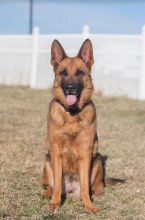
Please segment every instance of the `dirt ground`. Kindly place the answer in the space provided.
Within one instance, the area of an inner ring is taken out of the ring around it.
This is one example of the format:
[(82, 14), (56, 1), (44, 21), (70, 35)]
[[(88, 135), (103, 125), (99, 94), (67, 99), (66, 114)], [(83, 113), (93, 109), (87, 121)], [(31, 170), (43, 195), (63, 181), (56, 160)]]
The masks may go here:
[(97, 215), (84, 213), (83, 207), (80, 200), (74, 200), (67, 198), (59, 211), (52, 213), (48, 208), (49, 201), (41, 196), (42, 189), (39, 182), (42, 171), (45, 155), (47, 151), (47, 147), (45, 143), (46, 135), (46, 122), (48, 103), (51, 97), (51, 93), (46, 90), (33, 90), (29, 88), (19, 87), (5, 87), (1, 86), (0, 89), (0, 220), (5, 219), (9, 220), (14, 219), (27, 220), (31, 219), (54, 220), (69, 220), (73, 219), (80, 220), (104, 220), (140, 220), (145, 219), (145, 102), (138, 101), (125, 98), (106, 98), (96, 94), (92, 97), (96, 105), (98, 117), (98, 131), (100, 146), (100, 152), (104, 155), (108, 156), (107, 164), (106, 168), (107, 176), (127, 179), (127, 182), (114, 187), (106, 187), (104, 195), (93, 198), (94, 205), (101, 208), (101, 213)]

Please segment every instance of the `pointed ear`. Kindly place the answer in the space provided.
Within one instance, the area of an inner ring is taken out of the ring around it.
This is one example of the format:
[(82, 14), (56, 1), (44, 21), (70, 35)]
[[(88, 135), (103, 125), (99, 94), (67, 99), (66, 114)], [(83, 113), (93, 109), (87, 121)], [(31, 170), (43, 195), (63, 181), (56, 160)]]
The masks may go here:
[(54, 67), (55, 68), (60, 64), (63, 59), (67, 57), (67, 56), (63, 48), (59, 42), (60, 41), (54, 40), (51, 47), (51, 63)]
[(82, 45), (77, 56), (78, 57), (80, 57), (83, 61), (89, 68), (90, 69), (94, 62), (93, 55), (93, 49), (91, 41), (88, 39), (86, 39)]

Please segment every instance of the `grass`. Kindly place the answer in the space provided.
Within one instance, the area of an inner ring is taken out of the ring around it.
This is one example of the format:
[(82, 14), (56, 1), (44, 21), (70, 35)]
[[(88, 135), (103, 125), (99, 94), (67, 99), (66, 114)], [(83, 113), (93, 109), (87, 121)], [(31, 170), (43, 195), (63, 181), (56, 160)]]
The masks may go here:
[(106, 187), (104, 195), (94, 198), (94, 205), (101, 208), (101, 212), (97, 217), (93, 214), (86, 214), (83, 210), (82, 203), (78, 200), (74, 200), (67, 198), (60, 210), (53, 213), (48, 208), (49, 201), (41, 197), (41, 193), (42, 189), (39, 183), (39, 179), (41, 175), (45, 156), (47, 149), (45, 142), (46, 136), (46, 123), (48, 104), (51, 98), (50, 92), (45, 90), (33, 90), (23, 87), (5, 87), (1, 86), (0, 89), (0, 220), (5, 219), (35, 220), (39, 219), (46, 220), (69, 220), (73, 219), (82, 220), (93, 220), (97, 218), (99, 220), (141, 220), (145, 219), (145, 210), (144, 206), (145, 202), (145, 135), (145, 102), (138, 101), (125, 98), (106, 98), (95, 94), (93, 98), (96, 105), (98, 117), (98, 130), (100, 145), (100, 152), (104, 155), (108, 155), (107, 168), (107, 176), (122, 178), (126, 178), (128, 182), (114, 187)]

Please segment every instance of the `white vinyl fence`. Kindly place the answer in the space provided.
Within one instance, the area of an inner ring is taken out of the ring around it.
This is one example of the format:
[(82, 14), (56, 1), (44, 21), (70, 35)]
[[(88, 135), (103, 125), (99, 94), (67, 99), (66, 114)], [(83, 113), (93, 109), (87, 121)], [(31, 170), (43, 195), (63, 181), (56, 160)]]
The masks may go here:
[(145, 25), (143, 28), (141, 35), (115, 35), (89, 34), (89, 27), (85, 26), (82, 34), (78, 34), (70, 35), (66, 34), (60, 35), (41, 35), (39, 32), (39, 28), (34, 28), (34, 32), (33, 35), (0, 35), (0, 84), (7, 85), (28, 85), (33, 88), (38, 88), (43, 89), (52, 87), (54, 76), (50, 62), (50, 52), (51, 44), (54, 39), (58, 39), (65, 49), (68, 55), (72, 56), (76, 55), (81, 45), (86, 38), (90, 38), (93, 44), (95, 62), (92, 70), (92, 74), (95, 90), (100, 92), (105, 95), (110, 96), (126, 96), (138, 99), (145, 99)]

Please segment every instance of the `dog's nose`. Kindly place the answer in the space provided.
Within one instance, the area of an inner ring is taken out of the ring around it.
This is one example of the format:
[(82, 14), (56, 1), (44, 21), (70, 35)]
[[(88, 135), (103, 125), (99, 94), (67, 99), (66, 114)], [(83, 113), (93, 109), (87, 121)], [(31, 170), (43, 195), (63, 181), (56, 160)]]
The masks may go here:
[(77, 90), (77, 86), (74, 84), (70, 83), (68, 85), (67, 83), (65, 90), (67, 95), (68, 94), (76, 94)]

